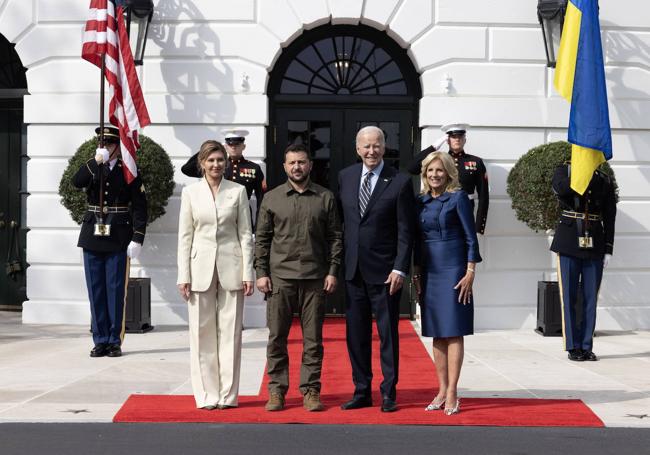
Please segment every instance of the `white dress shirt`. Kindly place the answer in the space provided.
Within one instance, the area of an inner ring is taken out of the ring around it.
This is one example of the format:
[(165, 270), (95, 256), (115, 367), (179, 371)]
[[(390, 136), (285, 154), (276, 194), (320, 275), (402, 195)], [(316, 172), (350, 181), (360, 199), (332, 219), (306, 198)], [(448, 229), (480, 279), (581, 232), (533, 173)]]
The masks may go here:
[(362, 183), (366, 177), (369, 172), (374, 173), (370, 180), (370, 184), (371, 188), (370, 191), (371, 195), (374, 190), (378, 180), (379, 176), (382, 171), (385, 163), (384, 163), (383, 159), (378, 166), (372, 170), (368, 169), (364, 163), (363, 165), (361, 178), (359, 188), (359, 192), (361, 191), (361, 187)]

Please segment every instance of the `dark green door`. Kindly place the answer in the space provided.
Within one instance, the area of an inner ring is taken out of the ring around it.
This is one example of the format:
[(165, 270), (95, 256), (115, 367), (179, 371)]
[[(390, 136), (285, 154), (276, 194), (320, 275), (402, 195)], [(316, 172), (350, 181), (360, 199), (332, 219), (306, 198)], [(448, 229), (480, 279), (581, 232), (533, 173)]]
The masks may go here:
[(0, 99), (0, 258), (2, 265), (0, 272), (0, 309), (20, 309), (23, 301), (26, 300), (25, 291), (25, 231), (21, 225), (21, 207), (22, 165), (21, 167), (23, 119), (22, 99)]
[[(398, 169), (404, 169), (413, 155), (413, 123), (412, 112), (407, 109), (382, 110), (375, 107), (366, 109), (356, 109), (337, 107), (288, 107), (276, 108), (274, 124), (271, 128), (271, 151), (267, 156), (267, 179), (271, 188), (286, 181), (286, 176), (282, 167), (284, 149), (290, 144), (304, 144), (311, 153), (314, 163), (311, 177), (313, 181), (336, 192), (338, 191), (338, 174), (341, 169), (359, 161), (355, 144), (357, 131), (365, 126), (372, 125), (377, 126), (384, 131), (386, 138), (386, 152), (384, 158), (387, 164)], [(330, 315), (340, 315), (345, 313), (344, 281), (340, 273), (338, 291), (328, 299), (326, 312)], [(410, 290), (407, 286), (403, 295), (400, 312), (404, 316), (413, 316), (415, 308), (410, 295)]]
[(315, 160), (311, 178), (315, 182), (337, 192), (337, 173), (346, 166), (359, 162), (355, 144), (357, 131), (365, 126), (377, 126), (383, 130), (386, 138), (386, 152), (384, 158), (388, 164), (398, 169), (404, 169), (413, 155), (413, 136), (415, 131), (412, 122), (412, 112), (406, 109), (384, 110), (374, 108), (362, 109), (328, 108), (277, 108), (272, 133), (272, 152), (266, 160), (269, 187), (273, 187), (287, 179), (282, 167), (283, 153), (288, 144), (305, 144)]
[(290, 144), (304, 144), (310, 152), (313, 159), (313, 166), (311, 177), (313, 181), (327, 188), (336, 189), (337, 171), (344, 167), (342, 143), (344, 139), (342, 134), (343, 128), (343, 120), (338, 110), (317, 109), (290, 108), (277, 110), (277, 121), (275, 129), (275, 142), (272, 154), (266, 160), (267, 164), (269, 185), (274, 186), (285, 181), (286, 177), (282, 166), (284, 149)]

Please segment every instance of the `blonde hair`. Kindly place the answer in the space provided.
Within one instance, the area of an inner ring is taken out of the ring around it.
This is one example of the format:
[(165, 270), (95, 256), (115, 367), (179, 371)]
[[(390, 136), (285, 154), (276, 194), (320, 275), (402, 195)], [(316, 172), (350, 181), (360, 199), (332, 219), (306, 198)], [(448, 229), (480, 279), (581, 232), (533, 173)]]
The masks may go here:
[(447, 152), (434, 151), (425, 157), (422, 162), (420, 175), (421, 177), (421, 194), (426, 194), (431, 192), (431, 188), (427, 179), (427, 169), (432, 162), (436, 160), (440, 160), (447, 174), (447, 181), (445, 191), (450, 192), (455, 192), (461, 189), (458, 177), (458, 172), (452, 157)]
[(202, 176), (204, 172), (202, 166), (201, 166), (213, 152), (221, 152), (228, 166), (228, 155), (224, 147), (220, 142), (213, 140), (207, 140), (202, 144), (198, 153), (197, 162), (197, 166), (199, 172)]

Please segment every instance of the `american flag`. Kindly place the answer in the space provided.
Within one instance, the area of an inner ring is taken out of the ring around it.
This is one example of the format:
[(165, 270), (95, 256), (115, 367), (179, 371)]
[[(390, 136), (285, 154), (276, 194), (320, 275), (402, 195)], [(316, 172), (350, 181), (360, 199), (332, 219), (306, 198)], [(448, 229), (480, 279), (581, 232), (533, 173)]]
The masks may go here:
[(124, 22), (122, 5), (116, 9), (114, 0), (91, 0), (83, 39), (82, 58), (101, 68), (102, 55), (105, 55), (105, 68), (104, 75), (109, 84), (109, 121), (119, 129), (124, 173), (126, 180), (130, 183), (137, 175), (136, 152), (140, 147), (138, 140), (138, 131), (151, 123), (137, 75)]

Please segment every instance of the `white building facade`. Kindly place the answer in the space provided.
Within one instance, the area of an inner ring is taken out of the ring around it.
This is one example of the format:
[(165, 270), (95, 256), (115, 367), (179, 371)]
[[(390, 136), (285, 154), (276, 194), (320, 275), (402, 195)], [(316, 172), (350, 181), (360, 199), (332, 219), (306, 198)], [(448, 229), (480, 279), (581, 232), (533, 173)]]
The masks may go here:
[[(220, 130), (233, 126), (248, 128), (246, 157), (262, 164), (272, 180), (273, 164), (283, 160), (277, 152), (298, 121), (330, 122), (330, 143), (320, 138), (333, 161), (336, 148), (344, 163), (354, 162), (354, 143), (332, 135), (343, 130), (333, 127), (339, 116), (317, 119), (305, 95), (299, 105), (281, 96), (283, 76), (277, 69), (291, 46), (307, 36), (337, 36), (337, 27), (350, 26), (368, 31), (367, 39), (382, 35), (382, 43), (391, 43), (416, 72), (418, 86), (407, 94), (417, 97), (411, 105), (395, 103), (394, 110), (409, 111), (407, 117), (378, 118), (384, 104), (360, 106), (358, 110), (376, 115), (348, 124), (348, 130), (366, 120), (402, 122), (396, 131), (410, 156), (440, 136), (440, 125), (458, 120), (471, 124), (466, 150), (485, 159), (490, 181), (491, 199), (486, 232), (480, 240), (483, 262), (477, 266), (475, 328), (535, 328), (538, 281), (555, 269), (547, 235), (535, 233), (515, 218), (506, 189), (507, 174), (518, 158), (536, 145), (565, 138), (570, 106), (552, 89), (553, 69), (548, 69), (534, 0), (157, 0), (140, 77), (152, 124), (141, 132), (162, 145), (174, 162), (176, 187), (165, 216), (149, 226), (142, 256), (132, 264), (132, 276), (152, 277), (152, 325), (185, 324), (188, 312), (176, 289), (176, 232), (181, 188), (192, 181), (180, 173), (180, 167), (205, 139), (221, 139)], [(80, 249), (76, 247), (79, 229), (59, 200), (58, 185), (69, 158), (92, 133), (98, 121), (98, 69), (80, 58), (82, 33), (88, 6), (88, 0), (0, 0), (0, 33), (12, 44), (26, 69), (28, 95), (23, 96), (28, 162), (25, 172), (28, 193), (25, 216), (27, 228), (27, 299), (22, 306), (24, 323), (88, 323), (90, 318)], [(614, 150), (613, 166), (620, 189), (613, 261), (605, 273), (599, 302), (597, 329), (650, 329), (650, 23), (650, 4), (641, 0), (601, 1), (600, 12)], [(246, 302), (246, 325), (264, 325), (265, 303), (256, 294)], [(315, 94), (318, 112), (346, 109), (345, 120), (355, 107), (352, 97), (343, 107)], [(277, 93), (268, 92), (274, 80), (279, 81)], [(404, 118), (413, 123), (405, 131)]]

